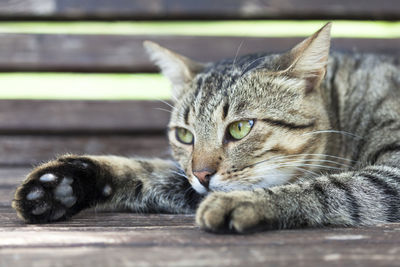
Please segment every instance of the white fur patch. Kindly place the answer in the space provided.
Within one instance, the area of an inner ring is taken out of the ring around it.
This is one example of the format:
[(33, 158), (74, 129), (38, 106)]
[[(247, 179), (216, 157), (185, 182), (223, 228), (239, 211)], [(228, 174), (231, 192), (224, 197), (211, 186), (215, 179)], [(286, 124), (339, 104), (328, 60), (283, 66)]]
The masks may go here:
[[(192, 178), (191, 180), (191, 184), (193, 188), (196, 191), (200, 194), (202, 195), (206, 195), (208, 192), (206, 188), (202, 185), (200, 183), (197, 178)], [(213, 180), (212, 178), (211, 181)], [(214, 176), (213, 177), (214, 179)]]
[(238, 190), (253, 190), (259, 188), (267, 188), (287, 183), (293, 176), (292, 176), (295, 171), (289, 170), (279, 170), (269, 167), (267, 171), (264, 167), (259, 169), (255, 168), (251, 176), (245, 179), (241, 179), (233, 181), (228, 179), (229, 180), (222, 180), (223, 176), (222, 178), (219, 174), (214, 175), (210, 182), (209, 186), (211, 191), (217, 191), (228, 192)]

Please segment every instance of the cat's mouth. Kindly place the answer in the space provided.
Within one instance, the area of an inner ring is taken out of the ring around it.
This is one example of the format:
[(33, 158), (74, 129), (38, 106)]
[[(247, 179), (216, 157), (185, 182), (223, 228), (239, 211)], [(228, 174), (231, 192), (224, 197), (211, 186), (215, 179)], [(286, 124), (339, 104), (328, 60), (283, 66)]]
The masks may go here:
[(191, 185), (194, 190), (198, 193), (202, 195), (204, 195), (208, 194), (208, 193), (213, 190), (210, 190), (210, 185), (206, 186), (202, 185), (199, 180), (195, 177), (192, 177), (191, 181)]

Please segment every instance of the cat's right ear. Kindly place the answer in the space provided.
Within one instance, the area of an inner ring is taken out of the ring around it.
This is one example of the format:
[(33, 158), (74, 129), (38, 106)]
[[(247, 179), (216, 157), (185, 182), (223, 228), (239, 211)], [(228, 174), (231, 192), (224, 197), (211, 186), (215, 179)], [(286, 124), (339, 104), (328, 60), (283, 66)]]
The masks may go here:
[(167, 77), (172, 84), (173, 92), (172, 90), (173, 99), (179, 99), (183, 92), (187, 87), (187, 86), (197, 73), (201, 72), (204, 68), (204, 64), (196, 62), (184, 56), (180, 55), (157, 44), (153, 42), (149, 41), (144, 41), (143, 45), (149, 55), (151, 60), (160, 68), (163, 75)]

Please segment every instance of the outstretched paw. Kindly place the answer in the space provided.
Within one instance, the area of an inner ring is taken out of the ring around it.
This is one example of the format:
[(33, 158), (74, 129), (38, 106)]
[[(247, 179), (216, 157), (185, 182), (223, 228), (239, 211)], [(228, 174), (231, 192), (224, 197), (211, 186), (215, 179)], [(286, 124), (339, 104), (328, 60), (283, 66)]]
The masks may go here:
[(221, 192), (217, 193), (213, 193), (202, 202), (197, 210), (196, 219), (197, 224), (203, 229), (207, 231), (225, 233), (229, 232), (240, 233), (247, 233), (261, 230), (278, 228), (275, 222), (275, 215), (271, 208), (270, 210), (266, 209), (265, 203), (265, 199), (253, 192), (234, 192), (224, 193)]
[(96, 180), (98, 173), (98, 168), (96, 164), (88, 158), (71, 156), (61, 158), (41, 166), (34, 170), (17, 190), (14, 197), (13, 206), (16, 210), (19, 217), (30, 223), (42, 223), (63, 220), (75, 214), (84, 208), (88, 207), (97, 197), (107, 197), (111, 189), (110, 185), (103, 184), (103, 196), (99, 196), (98, 184)]

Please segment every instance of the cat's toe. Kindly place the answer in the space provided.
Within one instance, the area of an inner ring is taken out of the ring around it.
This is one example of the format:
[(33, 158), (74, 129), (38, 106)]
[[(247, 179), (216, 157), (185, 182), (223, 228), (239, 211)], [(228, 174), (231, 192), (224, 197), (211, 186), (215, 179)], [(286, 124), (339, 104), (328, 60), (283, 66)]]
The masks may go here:
[(235, 208), (231, 212), (229, 220), (229, 229), (234, 232), (241, 233), (247, 233), (255, 231), (262, 225), (263, 220), (262, 211), (254, 203), (250, 202), (242, 202), (237, 204)]
[(31, 201), (39, 199), (43, 197), (44, 195), (44, 191), (42, 187), (36, 186), (35, 188), (34, 186), (28, 194), (27, 193), (26, 200)]
[(222, 232), (229, 231), (229, 226), (230, 214), (232, 207), (232, 203), (230, 198), (224, 196), (224, 193), (214, 193), (206, 198), (201, 204), (197, 210), (196, 219), (196, 223), (203, 229), (207, 231), (216, 232)]
[(43, 175), (39, 178), (40, 182), (47, 183), (52, 182), (56, 182), (58, 178), (57, 177), (57, 176), (51, 173), (47, 173)]
[(74, 181), (72, 178), (59, 176), (53, 173), (46, 173), (37, 177), (33, 176), (28, 181), (18, 188), (13, 202), (13, 206), (17, 211), (18, 215), (26, 221), (32, 223), (40, 223), (60, 220), (66, 218), (67, 210), (73, 207), (77, 202), (78, 198), (74, 192), (73, 185)]
[(207, 231), (223, 233), (227, 232), (240, 233), (247, 233), (267, 229), (276, 229), (276, 225), (272, 223), (275, 215), (272, 209), (270, 209), (266, 202), (260, 201), (254, 193), (250, 192), (232, 192), (228, 193), (214, 193), (207, 197), (200, 205), (197, 211), (196, 218), (196, 223), (203, 229)]

